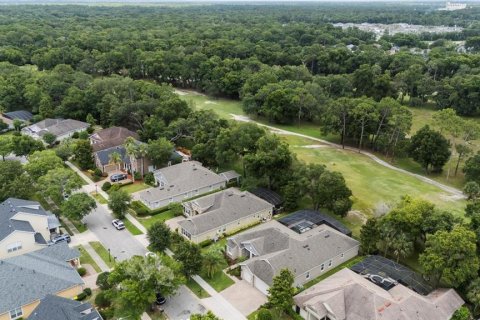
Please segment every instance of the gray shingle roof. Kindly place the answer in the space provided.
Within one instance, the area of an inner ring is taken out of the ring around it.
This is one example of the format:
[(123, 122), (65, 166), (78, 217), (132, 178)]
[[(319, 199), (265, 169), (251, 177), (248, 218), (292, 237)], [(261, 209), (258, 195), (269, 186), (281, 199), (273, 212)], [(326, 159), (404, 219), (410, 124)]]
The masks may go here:
[(21, 129), (28, 132), (37, 134), (38, 136), (42, 136), (46, 133), (49, 132), (57, 136), (60, 136), (68, 134), (72, 132), (88, 128), (90, 124), (81, 121), (70, 119), (46, 119), (32, 125)]
[(17, 213), (22, 212), (30, 214), (38, 215), (47, 216), (51, 214), (43, 209), (38, 202), (19, 199), (13, 198), (9, 198), (0, 204), (0, 240), (2, 240), (8, 236), (13, 232), (17, 230), (27, 232), (35, 232), (29, 222), (12, 219)]
[(40, 250), (36, 251), (38, 253), (45, 256), (55, 259), (63, 261), (70, 261), (80, 257), (80, 252), (75, 248), (70, 248), (66, 242), (59, 242), (59, 243), (52, 245), (46, 247)]
[(47, 241), (46, 241), (41, 233), (38, 232), (34, 234), (34, 238), (36, 243), (39, 244), (46, 245), (47, 243)]
[(26, 320), (102, 320), (102, 318), (98, 312), (93, 307), (90, 303), (85, 303), (60, 297), (53, 295), (48, 295), (41, 300), (39, 305), (34, 309), (32, 313)]
[(193, 210), (200, 209), (201, 213), (191, 218), (179, 222), (179, 225), (193, 235), (198, 235), (218, 228), (222, 226), (264, 210), (273, 209), (273, 205), (263, 200), (248, 192), (243, 192), (235, 188), (230, 188), (225, 190), (184, 203), (184, 206), (190, 207)]
[(233, 237), (229, 239), (229, 247), (232, 244), (243, 247), (252, 247), (259, 255), (243, 263), (249, 267), (253, 273), (261, 279), (267, 284), (271, 285), (273, 276), (277, 275), (281, 269), (286, 268), (290, 269), (295, 276), (300, 275), (345, 252), (358, 246), (359, 242), (326, 225), (320, 226), (309, 231), (303, 234), (298, 234), (276, 221), (271, 221), (268, 223), (260, 226), (252, 230)]
[(14, 111), (3, 113), (4, 116), (9, 119), (14, 120), (16, 119), (24, 121), (30, 121), (33, 117), (33, 116), (29, 111), (23, 110), (17, 110), (19, 111)]
[(427, 296), (422, 296), (400, 284), (387, 291), (347, 268), (345, 268), (300, 293), (294, 297), (295, 305), (312, 310), (321, 318), (327, 315), (332, 318), (349, 320), (364, 319), (403, 320), (415, 319), (430, 320), (448, 320), (456, 310), (465, 303), (453, 289), (438, 289)]
[(32, 302), (36, 300), (44, 298), (47, 294), (55, 294), (59, 292), (75, 286), (84, 284), (82, 279), (74, 268), (64, 261), (48, 255), (42, 254), (41, 250), (10, 258), (0, 261), (0, 298), (0, 314)]
[(96, 152), (96, 155), (102, 165), (106, 165), (110, 163), (110, 155), (116, 152), (120, 154), (122, 161), (123, 162), (129, 164), (130, 162), (130, 158), (127, 154), (126, 149), (122, 146), (116, 146), (118, 147), (114, 147), (106, 149)]
[(166, 181), (166, 185), (163, 187), (156, 187), (145, 190), (140, 193), (140, 197), (150, 202), (158, 201), (168, 199), (175, 196), (220, 183), (225, 183), (225, 179), (217, 174), (202, 166), (201, 162), (193, 161), (188, 161), (160, 169), (155, 171), (154, 174), (157, 180), (162, 176)]

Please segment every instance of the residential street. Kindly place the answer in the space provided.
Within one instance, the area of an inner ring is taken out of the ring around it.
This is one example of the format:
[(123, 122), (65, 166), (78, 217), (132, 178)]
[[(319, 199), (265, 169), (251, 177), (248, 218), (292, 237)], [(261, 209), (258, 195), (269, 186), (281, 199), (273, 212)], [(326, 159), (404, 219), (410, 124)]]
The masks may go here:
[(97, 203), (97, 208), (84, 218), (84, 222), (86, 222), (88, 228), (99, 240), (107, 250), (111, 249), (112, 260), (114, 256), (119, 261), (127, 259), (135, 255), (139, 255), (143, 256), (147, 251), (146, 248), (125, 229), (120, 231), (115, 229), (111, 223), (114, 218), (113, 218), (108, 209), (107, 205), (102, 205)]

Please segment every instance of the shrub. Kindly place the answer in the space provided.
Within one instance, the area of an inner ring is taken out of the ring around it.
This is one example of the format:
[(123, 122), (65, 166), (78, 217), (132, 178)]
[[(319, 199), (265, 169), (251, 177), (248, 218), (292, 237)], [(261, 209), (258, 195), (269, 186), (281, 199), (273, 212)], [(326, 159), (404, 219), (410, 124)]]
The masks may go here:
[(112, 308), (106, 308), (108, 309), (99, 310), (100, 315), (101, 315), (104, 320), (112, 319), (114, 316), (114, 309)]
[(82, 292), (76, 296), (75, 300), (80, 301), (82, 301), (87, 298), (87, 294), (84, 292)]
[(77, 271), (79, 274), (79, 275), (83, 277), (85, 275), (86, 275), (87, 272), (85, 268), (81, 267), (77, 269)]
[(131, 208), (135, 211), (138, 216), (146, 216), (150, 214), (150, 212), (148, 208), (139, 201), (133, 201), (131, 204)]
[(179, 216), (183, 215), (183, 206), (179, 203), (173, 203), (169, 205), (169, 209), (176, 217)]
[(72, 135), (73, 140), (74, 139), (78, 139), (79, 137), (79, 133), (78, 132), (74, 132)]
[(93, 174), (96, 176), (101, 177), (103, 173), (102, 172), (99, 168), (95, 168), (93, 171)]
[(98, 293), (95, 298), (95, 305), (101, 308), (106, 308), (110, 306), (111, 304), (111, 300), (109, 296), (108, 297), (108, 292), (102, 291)]
[(102, 272), (104, 273), (100, 273), (97, 278), (96, 283), (99, 288), (103, 290), (107, 290), (107, 289), (111, 288), (111, 286), (108, 281), (108, 278), (110, 274), (109, 272)]
[(203, 248), (208, 246), (212, 244), (213, 242), (214, 241), (210, 239), (206, 239), (208, 240), (205, 240), (199, 243), (199, 246)]
[(86, 140), (89, 138), (89, 133), (86, 131), (81, 131), (78, 136), (79, 139)]
[(109, 191), (112, 186), (112, 184), (108, 181), (106, 182), (102, 185), (101, 189), (106, 192)]
[(92, 291), (91, 288), (85, 288), (83, 292), (88, 296), (91, 296), (92, 295)]
[(118, 184), (115, 184), (111, 185), (111, 186), (108, 191), (110, 192), (114, 192), (119, 190), (120, 189), (120, 185)]
[(87, 132), (88, 134), (92, 134), (94, 131), (94, 127), (91, 126), (87, 128)]
[(152, 186), (156, 186), (154, 185), (156, 184), (154, 176), (152, 172), (150, 172), (146, 174), (144, 178), (145, 183)]
[(260, 309), (260, 310), (257, 315), (257, 320), (273, 320), (273, 317), (271, 313), (268, 309)]
[(133, 175), (135, 180), (141, 180), (142, 178), (142, 176), (140, 172), (134, 172), (134, 173)]

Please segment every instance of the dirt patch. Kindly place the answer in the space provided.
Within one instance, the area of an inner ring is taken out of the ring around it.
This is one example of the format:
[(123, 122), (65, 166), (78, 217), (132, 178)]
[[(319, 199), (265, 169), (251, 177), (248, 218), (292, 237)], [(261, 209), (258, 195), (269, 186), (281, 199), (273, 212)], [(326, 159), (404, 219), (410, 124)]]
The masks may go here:
[(368, 219), (365, 215), (365, 214), (360, 211), (356, 210), (352, 210), (348, 212), (347, 217), (348, 218), (358, 220), (362, 222), (362, 224), (365, 224)]
[(209, 100), (208, 100), (204, 102), (206, 103), (205, 104), (219, 105), (217, 104), (219, 103)]

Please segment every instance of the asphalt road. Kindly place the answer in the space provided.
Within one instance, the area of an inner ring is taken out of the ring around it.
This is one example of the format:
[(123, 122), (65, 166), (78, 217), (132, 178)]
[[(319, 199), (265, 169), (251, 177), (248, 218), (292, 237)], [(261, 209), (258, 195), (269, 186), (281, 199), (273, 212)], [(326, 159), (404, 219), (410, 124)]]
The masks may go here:
[(184, 286), (181, 286), (178, 290), (176, 294), (172, 296), (167, 298), (167, 301), (162, 307), (170, 320), (188, 320), (191, 314), (199, 313), (202, 314), (206, 313), (206, 308), (201, 304), (199, 299)]
[(97, 208), (83, 219), (90, 231), (97, 237), (107, 250), (110, 249), (112, 257), (116, 257), (117, 261), (121, 261), (129, 258), (135, 255), (143, 256), (147, 251), (144, 246), (125, 229), (120, 231), (115, 229), (111, 223), (114, 218), (111, 215), (105, 205), (98, 204)]

